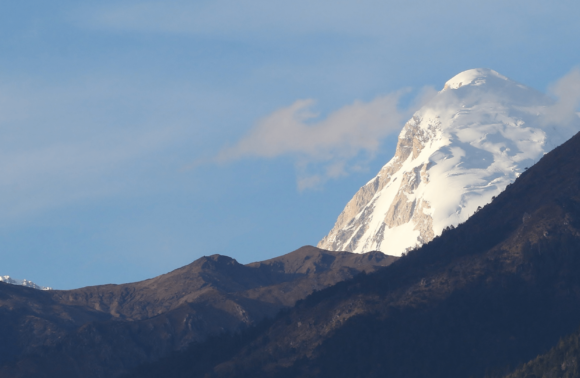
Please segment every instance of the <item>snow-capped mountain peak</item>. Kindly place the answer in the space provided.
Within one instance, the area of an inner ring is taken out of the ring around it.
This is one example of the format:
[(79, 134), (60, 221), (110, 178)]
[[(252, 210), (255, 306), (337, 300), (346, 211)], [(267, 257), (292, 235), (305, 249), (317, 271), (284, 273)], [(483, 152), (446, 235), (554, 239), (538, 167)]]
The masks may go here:
[(469, 85), (476, 86), (482, 85), (487, 83), (490, 79), (493, 81), (510, 81), (508, 78), (491, 69), (479, 68), (475, 69), (472, 69), (462, 72), (455, 76), (445, 83), (443, 90), (450, 89), (457, 89), (463, 86)]
[(40, 286), (31, 281), (24, 279), (23, 280), (15, 279), (9, 276), (0, 276), (0, 282), (4, 282), (9, 284), (18, 285), (19, 285), (36, 289), (41, 290), (52, 290), (52, 288), (50, 287), (46, 287)]
[(543, 94), (507, 78), (490, 69), (472, 69), (458, 74), (447, 82), (442, 90), (407, 122), (400, 133), (395, 155), (376, 176), (358, 191), (340, 215), (333, 229), (317, 246), (324, 249), (363, 252), (378, 250), (393, 255), (399, 255), (407, 250), (431, 240), (442, 232), (444, 228), (462, 223), (480, 207), (488, 203), (527, 168), (534, 164), (545, 154), (568, 139), (580, 129), (580, 121), (566, 126), (546, 125), (544, 114), (554, 101)]

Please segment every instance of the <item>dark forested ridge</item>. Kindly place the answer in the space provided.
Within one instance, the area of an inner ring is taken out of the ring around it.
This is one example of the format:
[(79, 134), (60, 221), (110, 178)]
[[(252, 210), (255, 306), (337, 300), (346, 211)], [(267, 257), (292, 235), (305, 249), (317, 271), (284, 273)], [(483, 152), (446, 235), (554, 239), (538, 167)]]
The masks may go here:
[(518, 368), (506, 375), (495, 372), (487, 375), (486, 378), (575, 378), (580, 377), (580, 331), (577, 331), (572, 334), (563, 338), (549, 351), (518, 367)]
[(212, 339), (204, 344), (194, 344), (186, 351), (136, 370), (131, 377), (439, 377), (480, 377), (498, 372), (505, 372), (547, 351), (580, 326), (580, 187), (580, 136), (576, 135), (523, 174), (490, 204), (479, 211), (466, 222), (376, 273), (364, 275), (313, 294), (268, 325), (237, 335)]
[(327, 287), (365, 271), (373, 271), (392, 262), (397, 258), (376, 252), (366, 255), (343, 252), (331, 252), (307, 246), (288, 254), (266, 261), (243, 265), (228, 257), (216, 255), (200, 258), (191, 264), (150, 280), (122, 285), (104, 285), (65, 291), (42, 291), (0, 283), (0, 377), (60, 377), (113, 377), (145, 361), (154, 361), (174, 350), (181, 350), (193, 341), (201, 341), (211, 335), (242, 329), (264, 318), (273, 316), (281, 309), (292, 305), (315, 290)]

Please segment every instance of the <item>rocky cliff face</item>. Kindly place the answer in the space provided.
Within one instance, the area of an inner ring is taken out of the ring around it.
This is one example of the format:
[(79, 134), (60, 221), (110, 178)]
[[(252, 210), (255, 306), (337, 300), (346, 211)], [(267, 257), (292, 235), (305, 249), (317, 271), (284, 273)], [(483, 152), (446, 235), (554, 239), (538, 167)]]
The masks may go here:
[(501, 192), (527, 168), (536, 163), (543, 155), (564, 142), (580, 129), (580, 122), (564, 125), (549, 124), (545, 115), (554, 102), (551, 98), (488, 69), (473, 69), (461, 73), (447, 82), (442, 90), (407, 122), (400, 134), (395, 155), (376, 176), (358, 191), (342, 212), (330, 233), (319, 242), (318, 247), (328, 250), (362, 252), (379, 250), (392, 255), (400, 255), (406, 251), (430, 241), (447, 227), (460, 224)]

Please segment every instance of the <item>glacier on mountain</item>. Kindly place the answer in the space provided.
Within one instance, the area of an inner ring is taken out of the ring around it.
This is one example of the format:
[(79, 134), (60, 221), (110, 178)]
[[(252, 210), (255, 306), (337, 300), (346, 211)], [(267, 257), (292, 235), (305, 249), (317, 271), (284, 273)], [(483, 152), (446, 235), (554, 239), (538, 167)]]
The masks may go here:
[(9, 284), (18, 285), (19, 285), (36, 289), (41, 290), (52, 290), (52, 288), (50, 287), (46, 287), (40, 286), (31, 281), (24, 279), (23, 280), (15, 279), (7, 275), (5, 276), (0, 276), (0, 282), (4, 282)]
[(462, 223), (480, 207), (488, 203), (527, 168), (534, 164), (546, 153), (567, 140), (580, 129), (580, 118), (567, 125), (549, 124), (545, 113), (555, 103), (552, 98), (507, 78), (490, 69), (473, 69), (461, 73), (449, 80), (440, 92), (411, 117), (400, 133), (395, 156), (382, 168), (378, 174), (358, 191), (339, 216), (333, 229), (318, 244), (319, 248), (338, 251), (365, 252), (376, 250), (392, 255), (401, 255), (406, 251), (429, 241), (442, 232), (444, 228)]

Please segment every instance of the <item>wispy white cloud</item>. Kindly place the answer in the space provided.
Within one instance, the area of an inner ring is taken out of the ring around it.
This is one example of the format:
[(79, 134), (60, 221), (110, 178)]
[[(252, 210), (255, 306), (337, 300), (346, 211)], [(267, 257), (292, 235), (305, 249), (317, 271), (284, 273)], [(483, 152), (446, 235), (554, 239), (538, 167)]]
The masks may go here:
[(564, 125), (578, 124), (578, 112), (580, 105), (580, 67), (575, 67), (567, 74), (555, 82), (549, 89), (549, 93), (556, 97), (556, 101), (554, 105), (546, 109), (544, 121), (547, 125), (553, 124)]
[(348, 175), (354, 171), (364, 169), (369, 160), (375, 155), (386, 137), (400, 131), (403, 121), (408, 117), (409, 112), (398, 109), (399, 100), (403, 91), (376, 98), (369, 102), (356, 101), (335, 111), (323, 118), (313, 110), (316, 101), (310, 99), (299, 100), (290, 106), (277, 110), (260, 121), (237, 144), (225, 148), (217, 155), (216, 160), (222, 162), (251, 157), (272, 158), (283, 156), (290, 156), (294, 159), (298, 176), (297, 182), (300, 190), (318, 187), (328, 180)]

